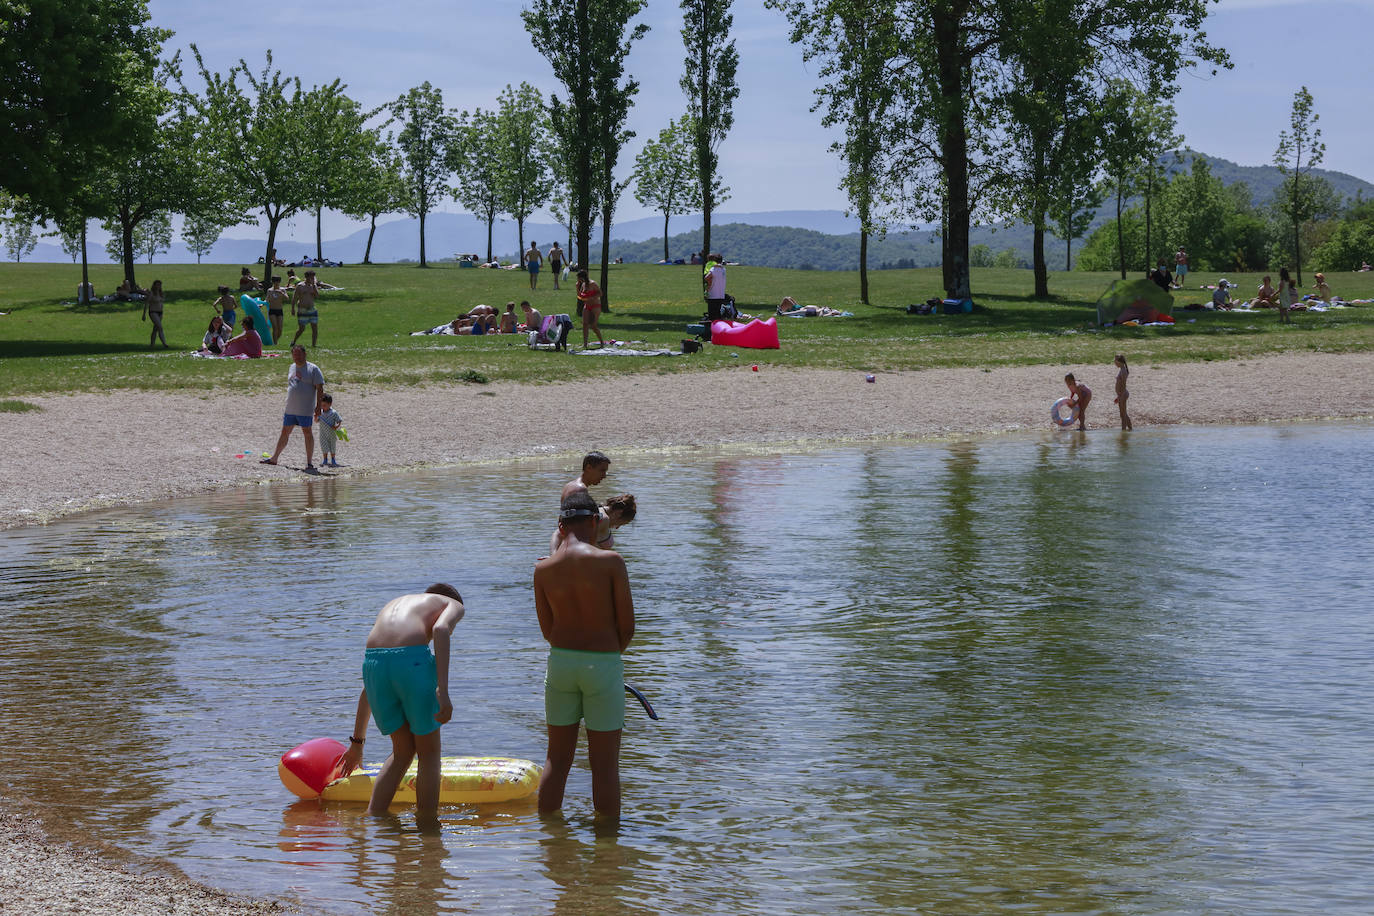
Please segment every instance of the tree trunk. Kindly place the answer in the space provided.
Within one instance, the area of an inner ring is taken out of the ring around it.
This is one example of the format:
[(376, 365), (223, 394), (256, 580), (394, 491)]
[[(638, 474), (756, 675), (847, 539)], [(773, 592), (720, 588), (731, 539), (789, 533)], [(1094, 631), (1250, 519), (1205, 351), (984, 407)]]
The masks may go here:
[[(318, 205), (316, 211), (316, 258), (317, 262), (323, 259), (322, 248), (322, 205)], [(267, 272), (270, 274), (271, 270), (270, 265)]]
[(668, 233), (670, 216), (669, 211), (665, 210), (664, 213), (664, 261), (670, 261), (669, 248), (669, 237)]
[(1033, 231), (1033, 265), (1035, 289), (1035, 298), (1042, 299), (1049, 299), (1048, 284), (1048, 268), (1045, 250), (1045, 229), (1043, 223), (1043, 215), (1036, 217), (1036, 224)]
[(1294, 243), (1295, 259), (1296, 281), (1300, 289), (1302, 286), (1302, 281), (1300, 239), (1300, 225), (1299, 221), (1295, 219), (1294, 228)]
[(425, 244), (425, 228), (426, 208), (422, 206), (419, 213), (420, 248), (419, 257), (419, 266), (423, 268), (427, 267)]
[(611, 231), (612, 214), (611, 209), (613, 205), (609, 203), (604, 203), (602, 215), (602, 249), (600, 271), (600, 282), (602, 305), (602, 313), (610, 312), (608, 293), (609, 246)]
[(81, 304), (86, 307), (90, 306), (88, 261), (87, 252), (87, 220), (83, 217), (81, 232), (82, 289), (81, 296)]
[(936, 7), (933, 27), (936, 49), (938, 81), (943, 101), (938, 133), (942, 164), (945, 172), (948, 209), (947, 255), (949, 274), (947, 297), (960, 300), (972, 298), (969, 271), (969, 238), (971, 219), (967, 117), (968, 95), (965, 84), (966, 66), (960, 17), (953, 11)]
[(698, 27), (703, 37), (700, 43), (699, 78), (698, 91), (700, 95), (701, 117), (696, 129), (696, 140), (699, 174), (702, 196), (703, 233), (702, 238), (702, 257), (703, 263), (711, 251), (711, 219), (713, 208), (713, 180), (714, 165), (711, 154), (709, 139), (712, 114), (708, 107), (710, 84), (710, 75), (708, 49), (709, 42), (705, 39), (706, 25), (703, 21)]
[(136, 290), (134, 266), (135, 262), (135, 256), (132, 237), (134, 228), (134, 224), (127, 210), (121, 209), (120, 217), (122, 240), (122, 257), (124, 264), (124, 275), (131, 291)]
[(862, 304), (869, 305), (869, 288), (867, 264), (868, 233), (866, 228), (861, 227), (860, 242), (859, 272), (860, 276), (860, 298)]
[(517, 217), (518, 239), (518, 248), (519, 256), (523, 259), (525, 248), (523, 241), (523, 225), (524, 219), (521, 217)]
[(941, 205), (940, 233), (941, 249), (942, 289), (948, 290), (952, 283), (952, 276), (950, 268), (950, 263), (948, 239), (948, 201), (947, 196), (942, 198)]
[(376, 214), (371, 214), (370, 229), (364, 253), (363, 264), (370, 264), (370, 250), (375, 234), (375, 227)]
[(1066, 242), (1066, 272), (1070, 272), (1072, 270), (1071, 247), (1072, 240), (1068, 239)]
[(1145, 195), (1145, 271), (1150, 271), (1154, 256), (1152, 246), (1152, 227), (1151, 204), (1153, 185), (1153, 175), (1147, 179)]
[(1125, 280), (1127, 276), (1125, 261), (1124, 246), (1124, 235), (1121, 221), (1122, 199), (1123, 190), (1122, 184), (1119, 180), (1117, 185), (1118, 191), (1116, 205), (1116, 218), (1118, 241), (1119, 266), (1121, 279)]
[[(264, 264), (273, 264), (275, 257), (275, 238), (279, 223), (282, 218), (280, 214), (274, 216), (269, 212), (266, 213), (269, 223), (269, 231), (264, 259)], [(272, 268), (268, 267), (267, 273), (270, 278)]]
[(487, 249), (486, 260), (488, 264), (493, 260), (493, 240), (494, 214), (489, 211), (486, 217), (487, 230)]

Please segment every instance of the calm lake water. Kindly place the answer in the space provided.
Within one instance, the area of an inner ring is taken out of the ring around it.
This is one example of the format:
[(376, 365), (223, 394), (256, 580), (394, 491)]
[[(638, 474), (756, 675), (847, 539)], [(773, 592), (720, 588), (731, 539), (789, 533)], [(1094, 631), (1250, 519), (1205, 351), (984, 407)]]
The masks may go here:
[[(626, 675), (656, 702), (660, 723), (630, 708), (624, 749), (625, 818), (617, 830), (593, 823), (584, 759), (575, 770), (564, 819), (541, 820), (529, 804), (444, 809), (441, 836), (420, 836), (411, 815), (376, 823), (355, 806), (293, 803), (274, 770), (282, 751), (315, 735), (347, 736), (359, 683), (360, 649), (377, 609), (390, 597), (445, 579), (461, 589), (470, 610), (454, 638), (454, 721), (442, 733), (446, 752), (543, 758), (542, 644), (529, 590), (532, 559), (544, 553), (565, 468), (533, 463), (350, 482), (319, 480), (106, 512), (0, 536), (0, 784), (98, 837), (174, 862), (193, 877), (244, 893), (284, 894), (335, 912), (630, 914), (1027, 913), (1366, 913), (1374, 909), (1374, 662), (1372, 427), (1355, 424), (1038, 435), (954, 443), (849, 447), (802, 454), (619, 461), (601, 493), (636, 492), (641, 518), (621, 533), (640, 620)], [(384, 756), (385, 740), (372, 731), (369, 759)]]

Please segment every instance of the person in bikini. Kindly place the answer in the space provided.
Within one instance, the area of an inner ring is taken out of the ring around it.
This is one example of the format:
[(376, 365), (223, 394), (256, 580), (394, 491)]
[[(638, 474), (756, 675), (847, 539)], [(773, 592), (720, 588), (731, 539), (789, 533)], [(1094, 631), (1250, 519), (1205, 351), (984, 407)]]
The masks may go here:
[[(604, 506), (599, 507), (598, 521), (595, 544), (602, 549), (611, 549), (615, 546), (614, 531), (636, 518), (637, 510), (636, 499), (631, 493), (609, 498)], [(555, 552), (566, 536), (562, 529), (556, 528), (551, 538), (550, 553)]]
[(1070, 407), (1077, 407), (1079, 427), (1081, 431), (1086, 428), (1085, 424), (1086, 408), (1090, 402), (1092, 397), (1091, 389), (1084, 384), (1077, 382), (1073, 374), (1069, 373), (1065, 377), (1065, 381), (1071, 393), (1068, 403)]
[(448, 691), (451, 635), (455, 626), (466, 614), (461, 595), (450, 585), (437, 582), (420, 595), (405, 595), (389, 601), (379, 613), (367, 639), (362, 672), (364, 685), (358, 699), (350, 745), (340, 761), (339, 772), (346, 777), (361, 764), (368, 720), (372, 718), (381, 732), (392, 739), (392, 751), (380, 769), (374, 784), (367, 812), (375, 817), (385, 815), (413, 758), (419, 757), (415, 786), (418, 819), (433, 823), (437, 817), (441, 762), (440, 727), (451, 719), (453, 707)]
[(284, 312), (284, 304), (287, 292), (281, 287), (282, 278), (274, 275), (271, 279), (272, 286), (264, 292), (264, 297), (268, 304), (268, 316), (271, 327), (272, 339), (279, 343), (283, 332)]
[(501, 314), (499, 318), (498, 329), (499, 333), (506, 334), (512, 334), (516, 332), (517, 320), (514, 310), (516, 304), (512, 301), (508, 301), (505, 312)]
[(631, 592), (624, 560), (618, 553), (594, 546), (599, 514), (595, 501), (583, 490), (561, 500), (558, 525), (565, 536), (556, 550), (536, 563), (534, 575), (535, 605), (541, 632), (550, 646), (545, 675), (545, 710), (549, 746), (538, 792), (538, 811), (546, 814), (561, 809), (568, 775), (575, 755), (580, 725), (585, 724), (592, 777), (593, 807), (600, 816), (618, 817), (621, 808), (619, 758), (625, 716), (623, 654), (633, 638), (635, 623)]

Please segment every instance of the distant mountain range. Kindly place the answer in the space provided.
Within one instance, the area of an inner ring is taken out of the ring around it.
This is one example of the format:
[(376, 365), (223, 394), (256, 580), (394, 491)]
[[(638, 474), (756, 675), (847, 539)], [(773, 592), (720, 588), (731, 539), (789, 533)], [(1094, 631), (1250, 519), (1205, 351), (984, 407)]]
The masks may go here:
[[(712, 226), (712, 247), (727, 250), (730, 259), (763, 266), (823, 269), (853, 269), (858, 260), (858, 221), (837, 210), (795, 210), (787, 211), (715, 213)], [(426, 251), (431, 260), (449, 258), (458, 253), (486, 253), (486, 224), (469, 214), (439, 212), (426, 219)], [(891, 233), (884, 239), (870, 239), (869, 266), (930, 266), (939, 264), (939, 237), (928, 230)], [(631, 262), (658, 261), (663, 254), (661, 215), (615, 223), (611, 254)], [(404, 216), (378, 224), (371, 259), (379, 263), (417, 259), (419, 243), (418, 220)], [(1268, 202), (1283, 179), (1275, 166), (1245, 166), (1207, 155), (1214, 175), (1228, 185), (1245, 181), (1256, 205)], [(994, 252), (1011, 248), (1024, 260), (1031, 258), (1032, 230), (1026, 226), (1006, 224), (973, 228), (971, 244), (987, 244)], [(264, 237), (222, 238), (203, 259), (207, 263), (252, 265), (263, 255)], [(687, 257), (701, 246), (698, 216), (674, 217), (669, 229), (683, 229), (669, 239), (673, 257)], [(356, 232), (323, 243), (325, 255), (349, 263), (361, 261), (369, 229), (363, 224)], [(1374, 184), (1348, 174), (1317, 169), (1313, 173), (1326, 179), (1343, 197), (1374, 199)], [(312, 224), (302, 226), (306, 239), (286, 235), (276, 242), (280, 255), (290, 261), (315, 252)], [(519, 247), (514, 222), (500, 220), (494, 228), (493, 248), (503, 260), (512, 258)], [(549, 223), (526, 223), (524, 241), (537, 240), (544, 251), (555, 238), (566, 245), (566, 230)], [(59, 246), (44, 241), (27, 260), (47, 262), (70, 262)], [(1170, 171), (1190, 169), (1192, 158), (1206, 154), (1185, 150), (1164, 157)], [(185, 263), (197, 260), (178, 240), (158, 263)], [(1063, 264), (1064, 243), (1054, 238), (1047, 240), (1047, 255), (1052, 266)], [(101, 245), (91, 244), (89, 254), (93, 262), (106, 263)], [(1094, 222), (1094, 228), (1110, 218), (1105, 206)], [(598, 260), (600, 244), (593, 245)]]

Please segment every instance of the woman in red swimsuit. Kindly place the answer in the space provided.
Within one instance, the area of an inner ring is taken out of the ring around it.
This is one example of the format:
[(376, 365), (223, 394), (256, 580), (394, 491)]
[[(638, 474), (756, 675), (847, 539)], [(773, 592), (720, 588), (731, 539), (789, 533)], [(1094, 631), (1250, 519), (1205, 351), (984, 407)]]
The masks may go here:
[(588, 340), (589, 330), (594, 330), (601, 347), (606, 345), (599, 326), (599, 318), (602, 308), (601, 292), (599, 286), (589, 279), (587, 270), (579, 270), (577, 274), (577, 295), (582, 305), (582, 327), (584, 339), (584, 349), (588, 349)]

